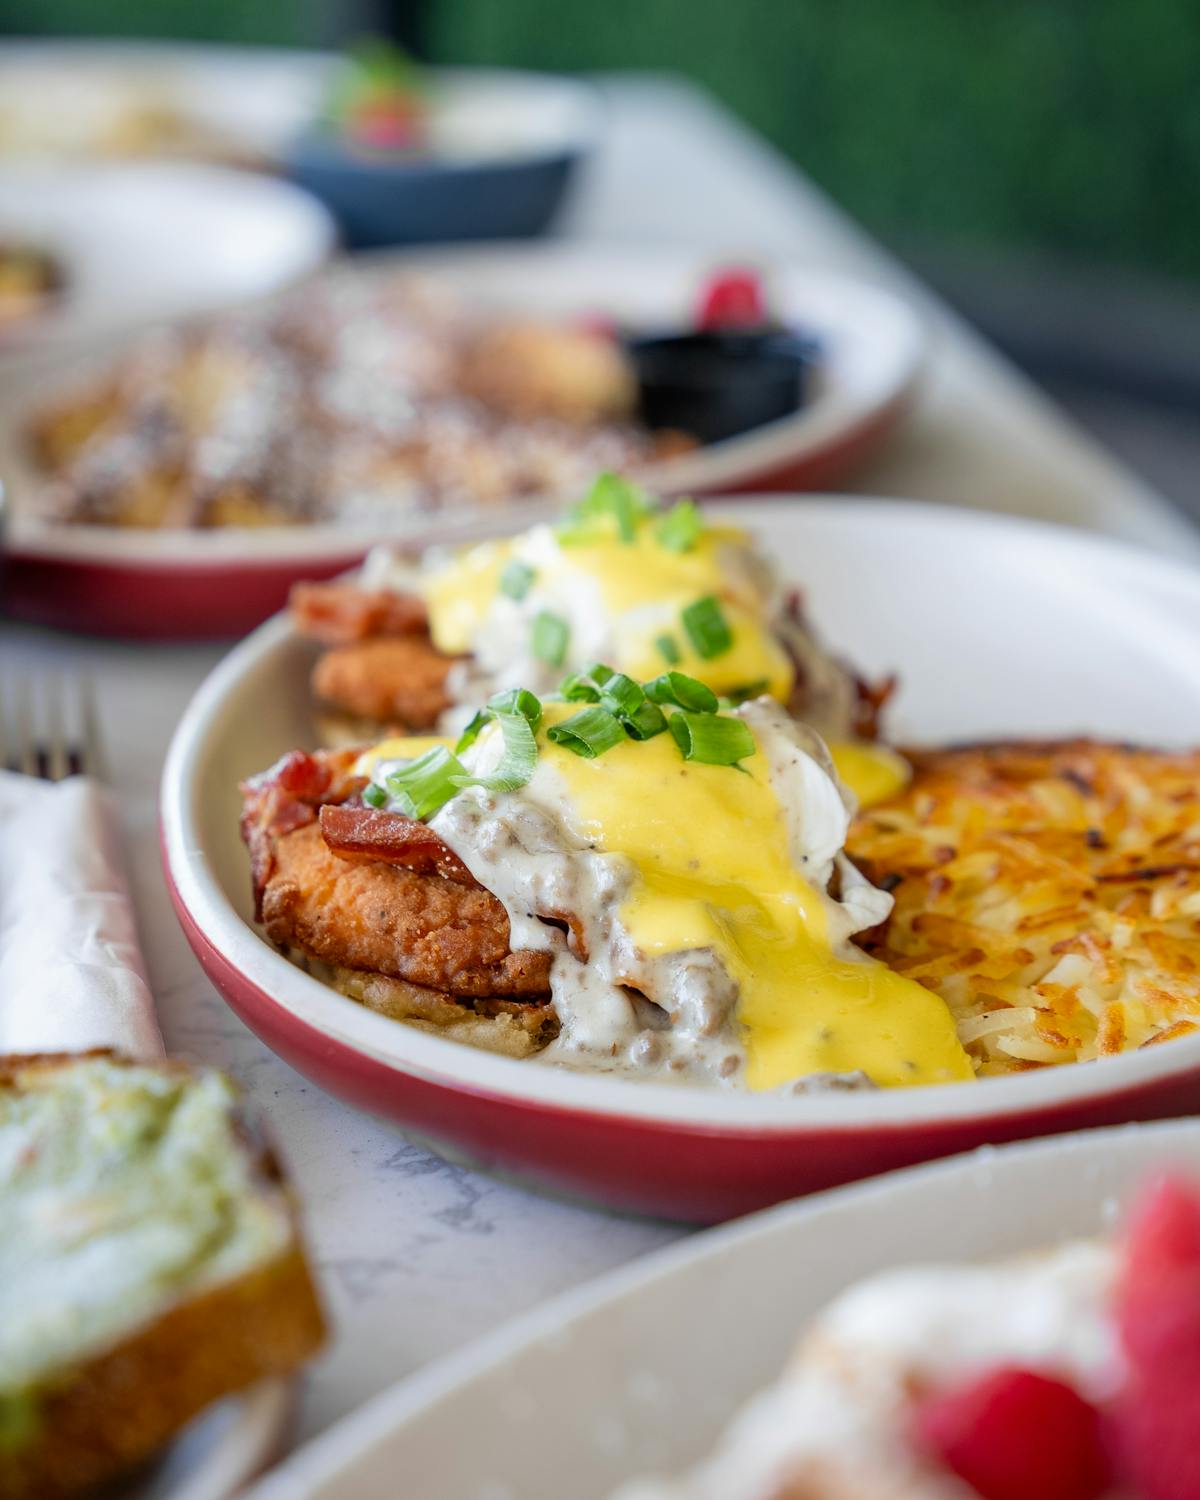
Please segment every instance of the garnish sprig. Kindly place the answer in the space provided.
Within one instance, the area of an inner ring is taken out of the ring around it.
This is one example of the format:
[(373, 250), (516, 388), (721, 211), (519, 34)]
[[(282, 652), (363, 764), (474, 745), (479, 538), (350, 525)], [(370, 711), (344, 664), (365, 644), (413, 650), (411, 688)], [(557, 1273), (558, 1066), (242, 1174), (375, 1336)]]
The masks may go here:
[[(722, 712), (723, 704), (704, 683), (673, 670), (643, 684), (598, 662), (561, 680), (559, 701), (583, 705), (574, 713), (548, 726), (547, 741), (584, 759), (596, 759), (627, 740), (644, 741), (669, 731), (684, 760), (745, 770), (740, 763), (758, 749), (746, 722)], [(494, 695), (466, 726), (452, 751), (441, 745), (399, 765), (363, 789), (363, 801), (374, 808), (396, 808), (411, 818), (427, 821), (464, 788), (474, 786), (495, 792), (514, 792), (529, 783), (537, 763), (537, 732), (545, 716), (542, 701), (527, 689), (511, 689)], [(459, 758), (475, 744), (484, 729), (495, 723), (502, 737), (502, 754), (493, 771), (485, 775), (470, 771)]]
[(733, 645), (733, 635), (720, 602), (714, 595), (706, 595), (687, 606), (681, 611), (681, 622), (693, 647), (702, 659), (709, 660), (728, 652)]
[(664, 510), (660, 502), (627, 478), (611, 472), (603, 472), (596, 478), (587, 494), (571, 508), (555, 533), (560, 544), (568, 546), (594, 540), (600, 528), (611, 522), (621, 541), (628, 545), (636, 542), (641, 528), (649, 521), (654, 521), (654, 539), (666, 550), (681, 553), (694, 550), (703, 535), (704, 522), (700, 511), (691, 499), (678, 500), (670, 509)]
[(757, 750), (750, 728), (740, 719), (721, 713), (724, 706), (709, 687), (686, 674), (672, 670), (642, 684), (602, 664), (596, 663), (563, 679), (559, 693), (566, 702), (581, 702), (589, 706), (546, 731), (550, 741), (591, 760), (620, 744), (623, 738), (646, 740), (669, 729), (684, 759), (715, 765), (740, 766), (740, 762)]

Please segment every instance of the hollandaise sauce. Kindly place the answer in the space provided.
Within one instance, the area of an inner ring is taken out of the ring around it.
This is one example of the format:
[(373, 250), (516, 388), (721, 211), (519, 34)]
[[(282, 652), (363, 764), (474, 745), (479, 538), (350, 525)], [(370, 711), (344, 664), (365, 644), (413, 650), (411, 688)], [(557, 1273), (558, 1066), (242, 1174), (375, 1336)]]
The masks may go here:
[(883, 745), (848, 741), (836, 741), (829, 744), (830, 755), (840, 780), (854, 795), (859, 807), (870, 807), (886, 801), (903, 790), (911, 779), (911, 767), (901, 755)]
[[(719, 693), (763, 692), (785, 702), (794, 683), (794, 666), (770, 625), (772, 605), (746, 534), (731, 526), (704, 526), (683, 550), (664, 545), (654, 522), (646, 518), (626, 540), (608, 525), (574, 532), (540, 526), (513, 539), (476, 546), (426, 577), (423, 585), (435, 645), (449, 654), (473, 653), (477, 661), (498, 670), (515, 662), (514, 677), (526, 685), (539, 682), (532, 622), (545, 613), (561, 622), (565, 642), (563, 658), (550, 666), (571, 669), (601, 659), (640, 681), (673, 667), (699, 678)], [(726, 629), (715, 648), (689, 628), (689, 609), (708, 599), (717, 603)]]
[[(554, 952), (550, 985), (561, 1028), (546, 1061), (708, 1078), (763, 1092), (808, 1079), (895, 1087), (971, 1079), (973, 1071), (942, 998), (865, 955), (849, 938), (887, 917), (891, 897), (871, 886), (842, 856), (851, 813), (833, 762), (819, 737), (766, 697), (724, 714), (712, 689), (675, 671), (643, 684), (598, 665), (564, 680), (562, 693), (544, 702), (526, 689), (497, 693), (454, 743), (434, 737), (386, 740), (360, 757), (356, 770), (370, 778), (363, 800), (427, 820), (508, 912), (512, 948)], [(902, 786), (908, 766), (890, 751), (843, 745), (840, 760), (868, 802)]]
[[(635, 871), (618, 917), (633, 943), (649, 956), (711, 949), (738, 985), (737, 1017), (747, 1057), (746, 1083), (753, 1090), (768, 1090), (809, 1074), (863, 1072), (879, 1086), (904, 1086), (970, 1079), (974, 1075), (946, 1005), (937, 995), (854, 950), (836, 928), (840, 910), (813, 881), (829, 874), (798, 866), (787, 815), (761, 750), (736, 768), (682, 761), (669, 735), (642, 743), (624, 742), (597, 759), (583, 759), (544, 741), (539, 752), (566, 787), (565, 805), (574, 836), (592, 848), (622, 856)], [(547, 719), (552, 722), (558, 706), (547, 704)]]

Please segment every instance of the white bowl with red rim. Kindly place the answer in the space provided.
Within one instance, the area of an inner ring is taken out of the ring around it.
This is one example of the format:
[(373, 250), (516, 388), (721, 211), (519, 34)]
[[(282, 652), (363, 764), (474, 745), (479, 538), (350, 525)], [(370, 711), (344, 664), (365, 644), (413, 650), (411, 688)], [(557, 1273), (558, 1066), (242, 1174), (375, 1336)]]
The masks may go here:
[[(382, 531), (329, 526), (145, 532), (113, 527), (47, 525), (37, 519), (37, 495), (44, 481), (31, 464), (24, 435), (35, 406), (78, 380), (79, 369), (61, 364), (45, 368), (35, 383), (0, 386), (0, 466), (9, 494), (7, 606), (12, 613), (47, 624), (108, 634), (180, 639), (241, 635), (283, 604), (291, 581), (330, 576), (357, 561), (379, 540), (410, 546), (522, 524), (560, 509), (564, 497), (521, 502), (502, 512), (477, 510), (399, 515)], [(928, 341), (922, 323), (903, 301), (880, 287), (812, 267), (782, 264), (760, 267), (768, 307), (785, 322), (812, 334), (819, 344), (811, 399), (795, 415), (647, 468), (640, 478), (663, 496), (813, 488), (830, 483), (873, 452), (899, 422), (916, 388)], [(709, 258), (675, 250), (600, 249), (555, 244), (445, 249), (363, 257), (355, 274), (371, 277), (407, 270), (435, 289), (488, 310), (567, 320), (601, 320), (650, 331), (689, 326), (698, 297), (716, 267)], [(111, 342), (92, 354), (100, 365), (120, 347)]]
[[(313, 650), (281, 619), (269, 622), (234, 651), (204, 683), (177, 729), (162, 780), (162, 827), (167, 876), (180, 921), (204, 968), (235, 1011), (270, 1047), (327, 1090), (477, 1163), (562, 1191), (661, 1216), (702, 1221), (722, 1219), (795, 1195), (978, 1145), (1120, 1121), (1185, 1113), (1200, 1104), (1200, 1035), (1101, 1061), (933, 1088), (790, 1097), (672, 1086), (572, 1071), (493, 1056), (387, 1020), (349, 1001), (288, 962), (254, 928), (247, 860), (238, 835), (238, 778), (264, 768), (289, 748), (314, 744), (307, 676)], [(1080, 734), (1176, 745), (1200, 742), (1200, 575), (1169, 562), (1068, 530), (893, 501), (830, 499), (799, 505), (745, 503), (737, 514), (769, 547), (784, 574), (802, 585), (823, 634), (870, 675), (897, 669), (903, 684), (892, 726), (896, 739), (929, 742)]]

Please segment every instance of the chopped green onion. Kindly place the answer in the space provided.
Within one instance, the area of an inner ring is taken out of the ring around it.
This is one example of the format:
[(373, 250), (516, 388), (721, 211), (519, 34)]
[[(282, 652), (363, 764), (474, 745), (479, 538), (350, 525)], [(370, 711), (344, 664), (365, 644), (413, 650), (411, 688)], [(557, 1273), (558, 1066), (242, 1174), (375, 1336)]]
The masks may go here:
[(495, 712), (494, 718), (503, 737), (504, 750), (500, 763), (492, 774), (486, 776), (472, 775), (459, 764), (458, 771), (451, 779), (456, 789), (471, 786), (479, 786), (492, 791), (514, 791), (526, 785), (533, 773), (537, 756), (537, 750), (533, 724), (524, 712)]
[(474, 743), (485, 726), (490, 722), (493, 715), (487, 708), (476, 712), (461, 734), (455, 746), (455, 753), (460, 755)]
[(457, 793), (460, 783), (459, 778), (467, 775), (462, 763), (445, 746), (437, 746), (387, 775), (384, 784), (391, 800), (400, 804), (401, 810), (411, 818), (424, 821), (431, 817)]
[(562, 617), (548, 611), (541, 611), (535, 617), (532, 624), (531, 645), (534, 656), (539, 660), (553, 667), (561, 666), (565, 658), (570, 634), (568, 624)]
[(669, 718), (668, 726), (685, 759), (712, 765), (733, 766), (756, 751), (756, 745), (751, 731), (742, 720), (709, 714), (699, 714), (680, 709)]
[(561, 681), (559, 692), (564, 700), (570, 702), (581, 702), (598, 703), (600, 699), (600, 691), (590, 677), (584, 673), (571, 673)]
[(363, 800), (368, 806), (378, 809), (383, 808), (388, 803), (388, 795), (385, 789), (377, 783), (373, 782), (363, 789), (362, 796)]
[(683, 626), (694, 648), (703, 659), (712, 659), (728, 651), (732, 645), (733, 636), (720, 604), (715, 596), (708, 595), (685, 607), (681, 615)]
[(532, 566), (515, 559), (507, 564), (500, 577), (499, 586), (501, 593), (518, 602), (524, 599), (528, 593), (536, 575)]
[(681, 659), (681, 653), (675, 638), (669, 634), (663, 634), (657, 638), (655, 643), (658, 650), (669, 665), (674, 666), (678, 664)]
[(590, 705), (568, 718), (550, 727), (547, 732), (548, 739), (584, 758), (596, 758), (626, 739), (625, 729), (613, 714), (598, 705)]
[(768, 679), (764, 678), (731, 688), (724, 698), (730, 706), (737, 706), (751, 699), (759, 697), (767, 691), (769, 684)]
[(596, 703), (600, 701), (602, 688), (614, 675), (611, 669), (599, 663), (592, 663), (578, 672), (569, 674), (561, 681), (559, 690), (564, 700), (572, 702), (581, 701)]
[(635, 488), (626, 481), (613, 474), (605, 474), (598, 479), (593, 490), (594, 503), (597, 509), (605, 508), (612, 514), (623, 542), (631, 543), (635, 540), (638, 521), (645, 512)]
[(599, 519), (612, 518), (616, 522), (618, 533), (624, 542), (631, 543), (635, 540), (639, 523), (653, 511), (653, 505), (641, 489), (628, 480), (610, 472), (598, 475), (587, 496), (572, 508), (569, 522), (556, 532), (560, 542), (566, 544), (587, 540), (593, 533), (587, 523)]
[(542, 717), (542, 704), (535, 694), (523, 688), (515, 688), (496, 694), (488, 700), (488, 708), (497, 715), (517, 713), (524, 717), (535, 731), (539, 725)]
[(606, 680), (602, 687), (600, 700), (603, 705), (620, 718), (632, 714), (645, 702), (646, 692), (638, 683), (623, 673), (615, 673)]
[(671, 705), (687, 710), (703, 713), (716, 713), (718, 706), (718, 699), (711, 689), (694, 678), (676, 671), (670, 671), (652, 680), (645, 685), (645, 692), (654, 703)]
[(650, 701), (644, 700), (636, 710), (623, 719), (624, 728), (630, 738), (639, 741), (647, 740), (666, 730), (667, 720), (661, 709)]
[(672, 552), (682, 553), (690, 551), (697, 545), (703, 530), (703, 520), (692, 499), (685, 499), (677, 502), (655, 527), (655, 535), (660, 545)]
[(626, 675), (617, 673), (611, 676), (602, 689), (600, 701), (602, 706), (612, 712), (632, 739), (642, 741), (652, 738), (666, 729), (666, 719), (660, 708), (647, 699), (644, 688)]

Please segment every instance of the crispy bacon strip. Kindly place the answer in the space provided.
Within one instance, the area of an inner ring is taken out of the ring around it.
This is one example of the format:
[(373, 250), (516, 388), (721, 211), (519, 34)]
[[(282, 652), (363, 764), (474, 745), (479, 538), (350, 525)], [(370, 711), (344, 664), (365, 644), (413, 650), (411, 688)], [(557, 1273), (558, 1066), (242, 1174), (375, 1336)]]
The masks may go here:
[(428, 631), (428, 617), (424, 603), (418, 597), (386, 590), (368, 590), (353, 582), (298, 582), (291, 588), (288, 610), (301, 633), (326, 645), (344, 645), (379, 636), (398, 636), (422, 634)]
[(874, 683), (854, 673), (856, 696), (853, 718), (853, 730), (858, 739), (874, 741), (880, 737), (880, 721), (883, 711), (897, 689), (898, 679), (894, 673)]
[[(874, 682), (860, 675), (850, 663), (839, 661), (854, 683), (855, 696), (852, 712), (852, 732), (860, 740), (875, 741), (880, 737), (882, 713), (897, 689), (899, 679), (893, 674)], [(797, 717), (804, 718), (809, 689), (804, 663), (788, 646), (786, 638), (782, 643), (790, 656), (795, 675), (795, 682), (789, 708)], [(805, 631), (810, 629), (803, 591), (793, 588), (786, 596), (784, 610), (787, 617)]]
[(260, 920), (262, 893), (275, 868), (275, 848), (281, 837), (316, 820), (322, 803), (342, 801), (361, 790), (367, 778), (353, 776), (352, 769), (360, 751), (356, 749), (310, 753), (298, 750), (290, 751), (268, 769), (241, 782), (243, 801), (240, 829), (250, 855), (257, 916)]
[(478, 883), (461, 859), (426, 825), (396, 812), (365, 807), (326, 804), (320, 808), (319, 823), (327, 846), (342, 859), (385, 862), (425, 875), (437, 875), (465, 886), (476, 887)]

